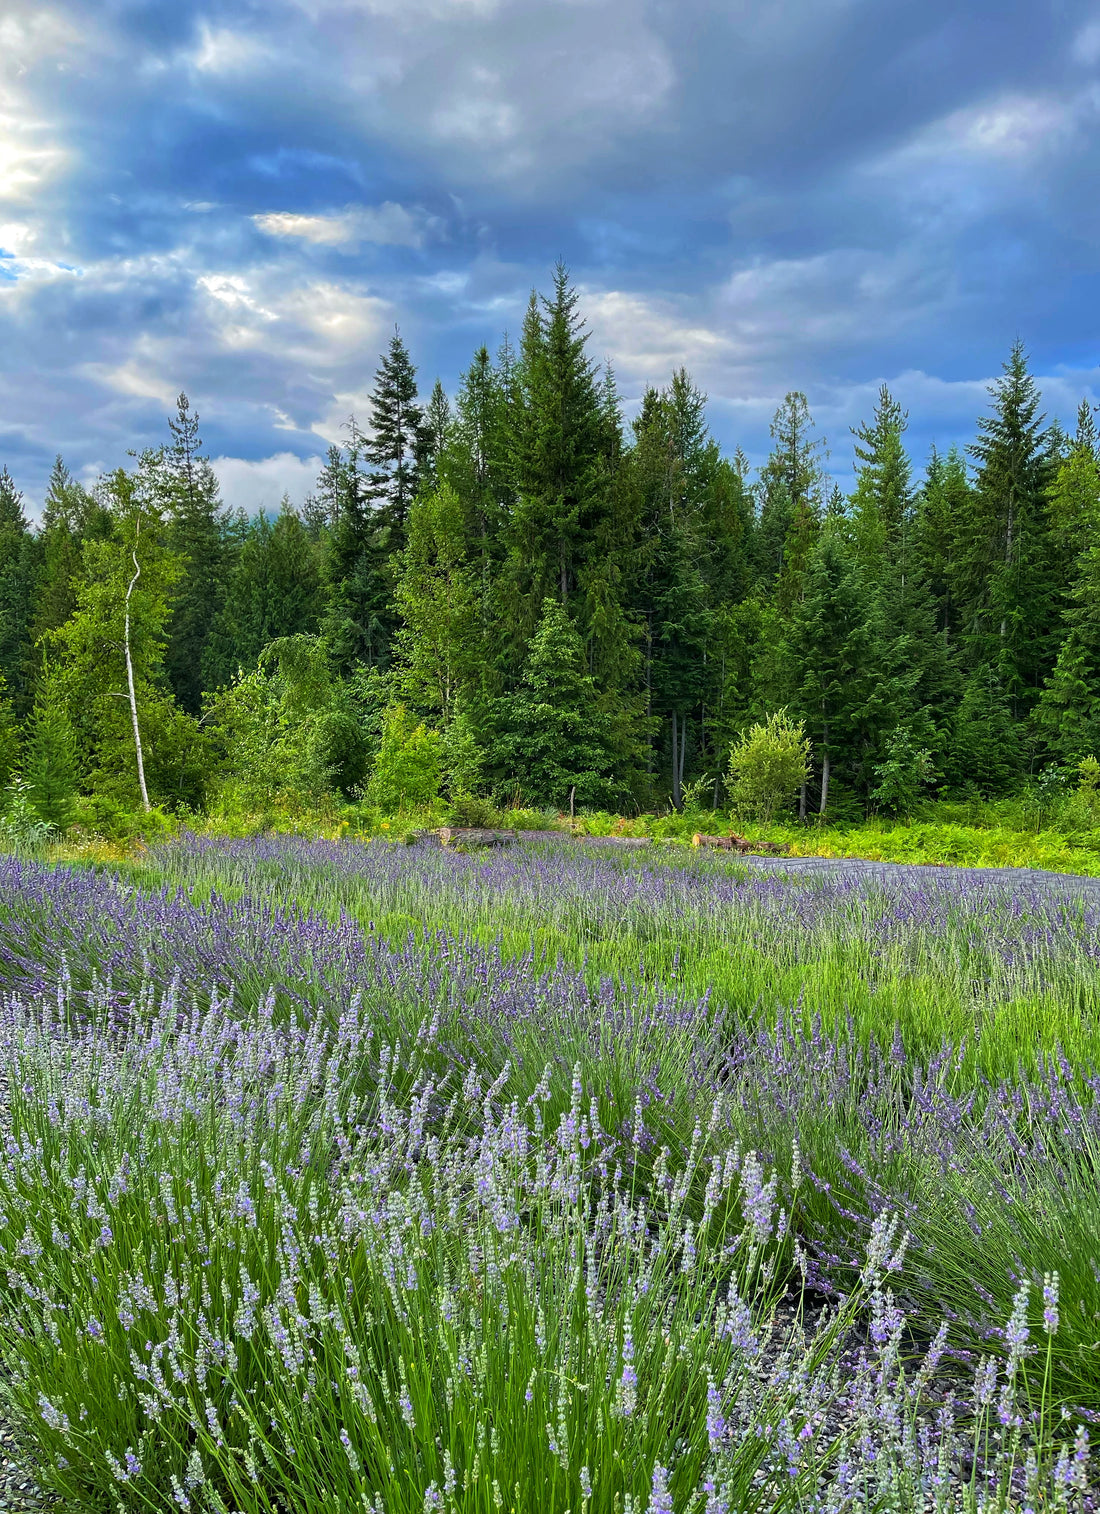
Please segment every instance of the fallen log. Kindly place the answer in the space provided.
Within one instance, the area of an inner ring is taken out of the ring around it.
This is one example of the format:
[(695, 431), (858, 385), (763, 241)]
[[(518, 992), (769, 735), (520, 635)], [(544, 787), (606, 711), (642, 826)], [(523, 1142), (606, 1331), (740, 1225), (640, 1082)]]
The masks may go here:
[(767, 841), (754, 841), (734, 833), (727, 835), (708, 835), (704, 833), (695, 833), (692, 838), (692, 846), (736, 851), (740, 855), (756, 853), (774, 855), (786, 855), (787, 848), (784, 844)]
[(517, 839), (516, 832), (477, 827), (443, 827), (437, 832), (441, 845), (446, 848), (456, 845), (483, 846), (495, 846), (511, 844)]

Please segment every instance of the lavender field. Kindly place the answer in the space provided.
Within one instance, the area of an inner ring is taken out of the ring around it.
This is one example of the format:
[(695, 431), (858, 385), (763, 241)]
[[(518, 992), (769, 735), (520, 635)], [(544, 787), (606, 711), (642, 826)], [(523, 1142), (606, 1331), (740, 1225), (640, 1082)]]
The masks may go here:
[(63, 1507), (259, 1511), (606, 1511), (1095, 1508), (1100, 1466), (1088, 1447), (1100, 1409), (1099, 895), (960, 873), (829, 879), (750, 871), (718, 858), (593, 855), (567, 844), (486, 854), (284, 839), (227, 843), (191, 838), (155, 850), (123, 873), (0, 858), (2, 1382), (10, 1416)]

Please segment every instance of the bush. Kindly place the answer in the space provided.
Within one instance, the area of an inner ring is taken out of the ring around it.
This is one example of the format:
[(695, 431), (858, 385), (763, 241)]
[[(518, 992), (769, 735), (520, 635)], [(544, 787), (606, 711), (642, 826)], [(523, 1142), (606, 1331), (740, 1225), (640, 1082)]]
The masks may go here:
[(367, 790), (368, 799), (390, 813), (413, 807), (426, 807), (438, 800), (443, 768), (443, 738), (416, 720), (402, 703), (386, 708), (382, 718), (382, 739)]
[(931, 753), (925, 748), (919, 747), (911, 731), (903, 727), (897, 727), (888, 740), (885, 761), (873, 767), (878, 782), (871, 795), (877, 807), (892, 815), (910, 817), (937, 776)]
[(784, 709), (768, 716), (764, 725), (754, 725), (735, 745), (730, 755), (728, 786), (735, 812), (767, 825), (777, 807), (791, 800), (808, 776), (810, 764), (810, 745), (802, 722), (793, 720)]

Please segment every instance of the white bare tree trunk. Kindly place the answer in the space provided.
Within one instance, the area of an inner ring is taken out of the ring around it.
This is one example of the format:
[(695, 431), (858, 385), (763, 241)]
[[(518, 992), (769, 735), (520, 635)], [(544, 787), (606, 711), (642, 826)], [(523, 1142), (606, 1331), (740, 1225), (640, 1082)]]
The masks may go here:
[(140, 566), (136, 555), (136, 541), (132, 555), (135, 568), (135, 573), (128, 586), (125, 602), (124, 625), (124, 643), (129, 699), (135, 744), (138, 779), (144, 811), (149, 814), (151, 808), (146, 784), (133, 669), (130, 641), (130, 601), (133, 590), (140, 576)]

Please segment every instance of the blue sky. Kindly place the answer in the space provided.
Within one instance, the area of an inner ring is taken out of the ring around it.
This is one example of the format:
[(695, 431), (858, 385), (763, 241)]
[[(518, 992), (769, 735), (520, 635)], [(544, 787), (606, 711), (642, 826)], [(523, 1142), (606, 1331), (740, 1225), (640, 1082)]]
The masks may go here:
[(35, 509), (56, 451), (85, 479), (164, 437), (175, 392), (188, 390), (231, 505), (275, 505), (284, 488), (299, 502), (350, 411), (363, 413), (378, 355), (398, 321), (428, 390), (437, 374), (452, 391), (476, 346), (517, 330), (531, 285), (546, 288), (554, 259), (564, 257), (581, 289), (595, 356), (612, 358), (627, 405), (682, 363), (709, 394), (711, 427), (722, 443), (764, 460), (770, 416), (788, 388), (805, 389), (842, 483), (851, 469), (850, 426), (867, 415), (883, 379), (910, 410), (912, 452), (969, 439), (988, 384), (1017, 334), (1028, 344), (1049, 413), (1070, 421), (1082, 394), (1100, 395), (1100, 4), (917, 0), (233, 0), (186, 8), (156, 0), (6, 0), (0, 11), (0, 453)]

